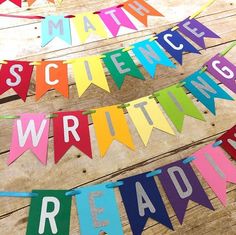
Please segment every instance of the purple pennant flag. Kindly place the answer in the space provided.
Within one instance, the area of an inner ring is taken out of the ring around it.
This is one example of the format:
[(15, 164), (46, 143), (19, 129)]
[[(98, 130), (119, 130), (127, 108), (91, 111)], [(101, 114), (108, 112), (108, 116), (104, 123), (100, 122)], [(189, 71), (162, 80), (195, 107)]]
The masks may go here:
[(219, 36), (202, 24), (195, 19), (190, 19), (188, 18), (178, 24), (179, 28), (179, 31), (189, 38), (198, 45), (202, 48), (204, 49), (206, 48), (204, 40), (205, 37), (212, 38), (220, 38)]
[(236, 93), (236, 66), (234, 65), (223, 56), (222, 56), (219, 54), (218, 54), (215, 56), (207, 62), (204, 66), (207, 66), (207, 72), (208, 72), (227, 87), (235, 93)]
[(166, 165), (161, 168), (162, 173), (158, 175), (161, 182), (169, 200), (173, 208), (180, 223), (182, 224), (189, 200), (191, 200), (195, 202), (212, 210), (214, 209), (203, 188), (189, 163), (185, 164), (182, 160)]

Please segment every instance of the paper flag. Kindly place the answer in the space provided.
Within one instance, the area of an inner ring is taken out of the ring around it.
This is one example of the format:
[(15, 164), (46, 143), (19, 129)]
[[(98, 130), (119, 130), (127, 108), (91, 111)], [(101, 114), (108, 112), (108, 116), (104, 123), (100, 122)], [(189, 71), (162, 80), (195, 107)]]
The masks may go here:
[(148, 219), (150, 218), (157, 221), (167, 227), (173, 230), (172, 225), (161, 196), (153, 177), (147, 178), (145, 173), (120, 180), (125, 184), (119, 187), (122, 198), (126, 211), (132, 231), (134, 235), (141, 235)]
[(20, 118), (15, 120), (13, 127), (12, 143), (11, 144), (9, 156), (7, 163), (9, 165), (17, 159), (26, 151), (30, 149), (37, 157), (42, 164), (46, 165), (47, 161), (48, 140), (49, 126), (49, 119), (46, 119), (44, 113), (34, 114), (25, 113), (20, 115)]
[(146, 80), (130, 56), (128, 52), (123, 52), (122, 50), (124, 49), (117, 49), (119, 50), (112, 51), (104, 54), (106, 58), (103, 58), (103, 60), (118, 88), (120, 89), (124, 82), (126, 75), (129, 75), (142, 80)]
[(176, 67), (166, 55), (160, 47), (155, 41), (151, 41), (148, 39), (143, 41), (136, 43), (131, 46), (135, 47), (132, 50), (135, 55), (150, 75), (153, 79), (154, 78), (156, 70), (156, 66), (159, 64), (170, 67), (174, 68)]
[(110, 7), (112, 8), (107, 8), (99, 11), (99, 15), (103, 21), (106, 26), (114, 37), (115, 37), (119, 34), (118, 33), (121, 26), (136, 30), (136, 28), (135, 26), (128, 17), (122, 9), (123, 8), (117, 7)]
[(73, 22), (76, 28), (80, 41), (83, 43), (87, 40), (89, 36), (93, 34), (98, 35), (102, 38), (107, 38), (108, 36), (103, 23), (98, 15), (91, 12), (89, 12), (85, 13), (77, 14), (74, 19), (73, 17)]
[(124, 3), (123, 4), (123, 8), (136, 18), (142, 23), (146, 26), (148, 25), (147, 20), (148, 22), (148, 16), (163, 16), (161, 13), (156, 10), (146, 2), (142, 0), (129, 0)]
[(215, 115), (215, 103), (214, 98), (219, 98), (228, 100), (232, 100), (234, 99), (230, 96), (216, 83), (204, 72), (201, 72), (201, 70), (199, 70), (189, 76), (185, 79), (182, 81), (186, 84), (184, 86), (208, 109)]
[(220, 37), (208, 28), (194, 18), (190, 19), (190, 18), (185, 19), (185, 20), (178, 24), (179, 29), (178, 30), (202, 48), (204, 49), (206, 48), (204, 38), (220, 38)]
[(107, 82), (103, 67), (101, 61), (99, 54), (94, 56), (92, 56), (75, 59), (72, 63), (75, 80), (78, 92), (78, 95), (81, 96), (91, 84), (93, 84), (109, 92), (110, 92)]
[(157, 99), (158, 100), (168, 116), (175, 126), (178, 131), (181, 132), (183, 127), (184, 117), (186, 115), (193, 117), (200, 120), (204, 120), (203, 116), (191, 100), (186, 94), (183, 88), (174, 85), (160, 91), (157, 93), (155, 95)]
[(170, 30), (172, 29), (167, 29), (169, 30), (164, 31), (157, 35), (158, 38), (157, 39), (158, 43), (171, 55), (182, 65), (183, 53), (184, 52), (196, 53), (200, 54), (200, 52), (194, 47), (182, 36), (176, 30), (174, 31)]
[(63, 64), (63, 61), (41, 61), (39, 66), (38, 64), (36, 67), (36, 100), (39, 100), (48, 90), (53, 89), (54, 89), (61, 93), (64, 97), (68, 98), (68, 77), (67, 64)]
[(108, 183), (101, 184), (79, 188), (81, 192), (80, 194), (76, 195), (76, 201), (77, 209), (79, 217), (80, 225), (81, 235), (99, 235), (102, 231), (108, 234), (123, 235), (122, 227), (118, 209), (115, 197), (114, 189), (105, 187)]
[[(19, 7), (23, 6), (22, 5), (22, 0), (8, 0)], [(7, 1), (5, 0), (0, 0), (0, 4), (2, 4), (3, 3)]]
[(208, 72), (217, 79), (221, 82), (227, 87), (235, 93), (236, 93), (236, 66), (234, 65), (223, 56), (222, 56), (218, 54), (211, 59), (205, 64), (207, 67), (207, 72)]
[(148, 97), (145, 97), (129, 102), (129, 106), (126, 108), (145, 146), (146, 146), (150, 137), (153, 128), (157, 128), (170, 134), (174, 134), (174, 132), (163, 114), (160, 109), (158, 105), (154, 99), (149, 99)]
[(29, 218), (26, 235), (47, 235), (51, 234), (62, 235), (69, 235), (70, 223), (70, 217), (72, 196), (67, 196), (64, 194), (68, 191), (62, 190), (33, 190), (33, 193), (39, 194), (35, 197), (32, 197), (30, 207)]
[(101, 155), (101, 157), (105, 155), (107, 150), (114, 140), (116, 140), (120, 142), (133, 150), (134, 150), (134, 145), (132, 139), (127, 122), (126, 121), (125, 116), (122, 109), (116, 108), (118, 107), (114, 105), (114, 106), (105, 107), (97, 109), (96, 108), (96, 113), (91, 114), (94, 125), (96, 135)]
[(209, 185), (212, 189), (223, 205), (226, 206), (227, 202), (226, 201), (226, 183), (229, 182), (236, 183), (236, 167), (228, 160), (223, 151), (223, 150), (218, 147), (213, 147), (211, 143), (193, 154), (195, 158), (194, 162), (193, 163), (197, 168), (198, 169), (205, 180)]
[(184, 217), (187, 207), (189, 201), (191, 200), (199, 204), (212, 210), (214, 209), (203, 188), (193, 170), (190, 164), (184, 164), (182, 160), (166, 165), (161, 167), (162, 173), (158, 175), (165, 192), (171, 204), (181, 225), (183, 223)]
[[(38, 1), (36, 0), (27, 0), (29, 8), (34, 2)], [(56, 2), (53, 0), (48, 0), (46, 1), (54, 4)], [(60, 0), (59, 2), (61, 5), (62, 0)], [(61, 1), (61, 2), (60, 3), (60, 1)]]
[(2, 64), (0, 72), (0, 95), (2, 94), (11, 88), (20, 96), (23, 101), (25, 101), (27, 97), (27, 93), (29, 89), (30, 82), (33, 70), (33, 66), (30, 65), (30, 62), (22, 61), (7, 61), (6, 60), (7, 64)]
[(42, 47), (46, 46), (49, 42), (50, 42), (56, 37), (57, 37), (63, 40), (69, 44), (71, 45), (72, 41), (71, 40), (70, 19), (63, 16), (47, 16), (46, 18), (42, 20), (41, 27)]
[(222, 142), (222, 144), (220, 145), (235, 161), (236, 159), (236, 126), (234, 126), (226, 132), (215, 141), (217, 141), (221, 140)]
[(68, 150), (71, 146), (75, 146), (84, 153), (92, 159), (92, 153), (91, 146), (89, 129), (88, 116), (82, 114), (82, 111), (74, 111), (72, 112), (59, 112), (54, 114), (58, 117), (53, 117), (54, 146), (54, 152), (55, 164), (59, 161)]

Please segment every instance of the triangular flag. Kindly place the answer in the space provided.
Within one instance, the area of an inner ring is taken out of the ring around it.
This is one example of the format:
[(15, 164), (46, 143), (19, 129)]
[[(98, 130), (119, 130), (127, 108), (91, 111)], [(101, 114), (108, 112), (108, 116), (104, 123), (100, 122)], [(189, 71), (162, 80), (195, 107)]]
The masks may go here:
[[(8, 0), (19, 7), (23, 6), (22, 5), (22, 0)], [(0, 4), (2, 4), (3, 3), (7, 1), (5, 0), (0, 0)]]
[[(34, 2), (38, 1), (36, 0), (27, 0), (29, 8), (33, 3), (34, 5)], [(46, 0), (49, 2), (55, 4), (55, 1), (53, 0)], [(61, 3), (61, 2), (64, 0), (60, 0), (58, 1), (60, 5)]]

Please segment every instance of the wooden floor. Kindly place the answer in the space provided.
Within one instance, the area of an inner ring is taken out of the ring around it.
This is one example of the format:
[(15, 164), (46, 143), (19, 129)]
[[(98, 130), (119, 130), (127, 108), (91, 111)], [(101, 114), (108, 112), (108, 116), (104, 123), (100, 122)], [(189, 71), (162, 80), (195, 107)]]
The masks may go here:
[[(127, 117), (137, 151), (132, 151), (114, 141), (105, 158), (100, 158), (92, 121), (90, 125), (94, 158), (92, 161), (73, 147), (56, 166), (53, 160), (53, 139), (52, 130), (50, 131), (49, 146), (49, 161), (46, 167), (40, 164), (34, 155), (28, 152), (8, 168), (6, 162), (9, 152), (13, 120), (0, 120), (0, 190), (11, 191), (30, 191), (34, 189), (66, 189), (118, 179), (158, 168), (163, 165), (190, 155), (204, 145), (214, 140), (225, 131), (234, 125), (236, 112), (235, 102), (231, 101), (217, 100), (217, 115), (215, 116), (208, 112), (205, 107), (189, 94), (191, 98), (197, 106), (205, 115), (206, 123), (189, 117), (185, 117), (184, 131), (174, 137), (157, 130), (153, 131), (149, 144), (145, 148), (128, 116)], [(232, 0), (217, 0), (214, 4), (201, 14), (198, 20), (220, 35), (221, 39), (215, 39), (207, 40), (207, 50), (201, 50), (202, 55), (188, 54), (184, 55), (184, 65), (173, 69), (158, 67), (156, 78), (152, 81), (143, 68), (139, 65), (147, 80), (143, 81), (128, 77), (121, 90), (117, 89), (109, 74), (107, 73), (111, 94), (93, 86), (80, 98), (78, 98), (72, 72), (70, 67), (70, 99), (66, 99), (52, 89), (40, 101), (35, 102), (35, 85), (33, 77), (27, 102), (23, 103), (11, 90), (0, 97), (0, 114), (18, 114), (24, 112), (43, 112), (50, 113), (56, 111), (86, 109), (116, 104), (129, 101), (150, 94), (155, 91), (177, 82), (201, 67), (203, 63), (228, 46), (236, 37), (236, 2)], [(101, 53), (129, 45), (150, 36), (152, 32), (160, 32), (174, 25), (199, 9), (207, 0), (175, 0), (171, 1), (157, 0), (147, 1), (166, 16), (150, 18), (148, 28), (139, 25), (139, 31), (133, 32), (126, 32), (121, 36), (107, 40), (94, 41), (81, 45), (77, 41), (75, 32), (72, 33), (74, 41), (71, 47), (57, 40), (44, 48), (40, 48), (40, 26), (39, 21), (16, 19), (0, 19), (0, 59), (38, 60), (61, 59), (66, 59)], [(143, 235), (170, 234), (236, 234), (236, 185), (228, 184), (227, 191), (228, 205), (224, 208), (207, 184), (199, 177), (216, 211), (211, 211), (203, 207), (191, 202), (188, 207), (183, 225), (180, 225), (159, 183), (160, 190), (165, 202), (175, 230), (174, 232), (154, 221), (149, 220)], [(121, 4), (123, 0), (64, 0), (61, 7), (39, 2), (28, 9), (24, 1), (23, 8), (18, 8), (9, 3), (0, 6), (1, 13), (37, 15), (56, 14), (73, 14), (88, 11), (94, 11), (111, 6)], [(0, 198), (0, 235), (20, 235), (25, 234), (28, 218), (30, 199)], [(132, 234), (129, 224), (118, 190), (116, 190), (125, 235)], [(80, 234), (74, 199), (73, 201), (71, 219), (71, 235)], [(236, 47), (226, 55), (229, 60), (236, 64)], [(236, 99), (236, 94), (229, 93)]]

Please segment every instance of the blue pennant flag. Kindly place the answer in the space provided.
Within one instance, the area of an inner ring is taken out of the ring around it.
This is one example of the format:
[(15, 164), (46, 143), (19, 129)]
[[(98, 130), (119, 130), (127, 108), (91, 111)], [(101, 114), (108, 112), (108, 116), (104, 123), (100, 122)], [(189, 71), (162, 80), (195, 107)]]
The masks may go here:
[(169, 29), (165, 31), (164, 31), (159, 34), (155, 35), (159, 38), (157, 38), (157, 42), (171, 55), (181, 64), (182, 64), (183, 51), (184, 52), (196, 53), (200, 54), (200, 52), (194, 47), (182, 36), (176, 30), (172, 31), (173, 30)]
[(140, 62), (151, 76), (153, 78), (154, 78), (156, 70), (156, 66), (159, 64), (166, 66), (175, 68), (176, 67), (172, 62), (167, 56), (157, 43), (156, 41), (151, 41), (149, 39), (136, 43), (131, 46), (135, 47), (132, 50), (135, 55), (139, 60)]
[(209, 110), (215, 115), (215, 103), (214, 98), (219, 98), (229, 100), (233, 100), (233, 98), (228, 94), (215, 82), (204, 72), (201, 72), (201, 70), (199, 70), (194, 73), (183, 80), (184, 84), (185, 87)]

